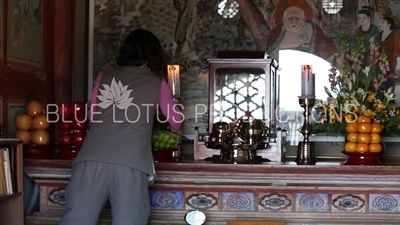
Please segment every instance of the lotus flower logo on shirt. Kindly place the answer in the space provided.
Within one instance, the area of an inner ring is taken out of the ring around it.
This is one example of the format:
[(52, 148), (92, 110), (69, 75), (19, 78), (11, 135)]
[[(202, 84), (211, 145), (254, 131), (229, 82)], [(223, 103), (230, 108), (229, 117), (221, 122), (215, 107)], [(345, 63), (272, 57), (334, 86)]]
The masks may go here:
[(103, 84), (104, 89), (99, 89), (100, 93), (97, 97), (100, 101), (101, 102), (97, 105), (102, 108), (107, 108), (111, 105), (115, 104), (119, 109), (124, 110), (133, 104), (132, 103), (133, 97), (130, 97), (130, 93), (134, 90), (132, 89), (127, 90), (129, 85), (124, 86), (119, 80), (118, 84), (113, 77), (110, 87), (109, 85), (107, 85)]

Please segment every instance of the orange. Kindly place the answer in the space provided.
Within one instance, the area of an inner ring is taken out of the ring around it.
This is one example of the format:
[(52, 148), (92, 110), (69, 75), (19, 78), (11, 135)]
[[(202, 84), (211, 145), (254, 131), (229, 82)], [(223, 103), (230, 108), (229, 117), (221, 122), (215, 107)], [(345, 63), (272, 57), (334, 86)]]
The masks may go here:
[(371, 123), (359, 123), (357, 129), (358, 127), (358, 132), (361, 133), (370, 133), (372, 128)]
[(33, 132), (32, 131), (31, 137), (31, 141), (33, 144), (40, 145), (45, 145), (49, 144), (50, 140), (50, 136), (48, 131), (46, 130), (37, 130)]
[(344, 150), (347, 152), (355, 152), (357, 144), (358, 143), (352, 142), (346, 142), (345, 147), (344, 145)]
[(346, 132), (350, 133), (355, 132), (359, 131), (357, 130), (358, 128), (358, 123), (347, 123), (346, 128)]
[(382, 131), (382, 125), (379, 123), (372, 123), (371, 126), (372, 126), (371, 131), (373, 133), (381, 133)]
[(382, 138), (380, 134), (378, 133), (372, 133), (370, 134), (371, 136), (371, 142), (369, 143), (380, 143), (382, 140)]
[(26, 107), (27, 113), (29, 115), (33, 117), (34, 116), (42, 114), (44, 109), (44, 105), (38, 101), (34, 100), (33, 100), (29, 102)]
[(29, 131), (25, 130), (17, 130), (16, 134), (15, 132), (15, 137), (22, 141), (25, 145), (30, 143), (31, 135)]
[(362, 143), (369, 144), (371, 141), (371, 135), (367, 133), (359, 133), (357, 137), (357, 141), (358, 143)]
[(29, 130), (31, 128), (32, 122), (32, 117), (26, 114), (20, 114), (15, 117), (15, 124), (17, 128), (17, 129), (22, 130)]
[(356, 148), (356, 152), (361, 153), (365, 153), (369, 151), (369, 145), (364, 143), (357, 143)]
[(382, 147), (381, 144), (377, 143), (372, 143), (374, 144), (370, 144), (369, 147), (369, 151), (372, 153), (377, 153), (382, 151)]
[(32, 125), (31, 129), (36, 130), (41, 130), (39, 129), (45, 130), (49, 128), (49, 123), (45, 114), (41, 114), (34, 116), (32, 121)]
[(365, 116), (366, 115), (361, 115), (357, 117), (357, 122), (360, 123), (370, 123), (372, 122), (371, 117)]
[(352, 142), (357, 142), (358, 134), (359, 133), (352, 132), (354, 133), (348, 133), (347, 135), (347, 139), (346, 137), (347, 141)]

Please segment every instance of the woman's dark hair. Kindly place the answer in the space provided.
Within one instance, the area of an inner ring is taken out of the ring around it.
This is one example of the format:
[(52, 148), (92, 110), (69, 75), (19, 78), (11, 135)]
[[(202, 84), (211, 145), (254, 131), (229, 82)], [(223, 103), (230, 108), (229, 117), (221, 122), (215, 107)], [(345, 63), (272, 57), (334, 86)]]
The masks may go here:
[(150, 70), (158, 72), (164, 69), (164, 52), (158, 39), (152, 32), (142, 29), (135, 29), (129, 33), (119, 51), (119, 55), (117, 59), (117, 64), (122, 67), (125, 66), (147, 66)]
[(364, 14), (368, 16), (369, 17), (371, 17), (373, 12), (373, 8), (369, 6), (363, 6), (358, 12), (358, 14)]
[(385, 20), (388, 24), (391, 31), (392, 30), (395, 28), (395, 23), (393, 18), (388, 16), (386, 16), (381, 19)]

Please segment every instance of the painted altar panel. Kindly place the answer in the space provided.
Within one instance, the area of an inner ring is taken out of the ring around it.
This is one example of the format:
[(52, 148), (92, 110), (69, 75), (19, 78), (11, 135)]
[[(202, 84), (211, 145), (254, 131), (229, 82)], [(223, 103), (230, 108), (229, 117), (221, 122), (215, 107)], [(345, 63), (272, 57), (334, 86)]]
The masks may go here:
[[(243, 166), (207, 163), (160, 163), (156, 163), (157, 177), (156, 181), (150, 188), (150, 199), (151, 213), (148, 224), (185, 224), (183, 218), (186, 213), (191, 210), (200, 210), (207, 215), (206, 225), (219, 225), (226, 224), (227, 220), (280, 220), (289, 225), (308, 224), (328, 224), (339, 223), (344, 225), (357, 224), (383, 224), (392, 225), (400, 223), (400, 198), (398, 166), (377, 166), (353, 167), (337, 165), (327, 166), (294, 166), (277, 164), (251, 165)], [(56, 224), (65, 206), (65, 191), (71, 172), (70, 161), (64, 160), (39, 160), (25, 159), (24, 164), (26, 173), (40, 185), (40, 211), (31, 216), (27, 217), (26, 221), (40, 224), (45, 220)], [(110, 222), (111, 216), (107, 206), (99, 218), (100, 223)], [(166, 223), (157, 223), (161, 219)]]
[(9, 14), (8, 27), (7, 54), (9, 63), (22, 63), (41, 67), (43, 62), (43, 34), (42, 11), (42, 0), (8, 0), (8, 16)]

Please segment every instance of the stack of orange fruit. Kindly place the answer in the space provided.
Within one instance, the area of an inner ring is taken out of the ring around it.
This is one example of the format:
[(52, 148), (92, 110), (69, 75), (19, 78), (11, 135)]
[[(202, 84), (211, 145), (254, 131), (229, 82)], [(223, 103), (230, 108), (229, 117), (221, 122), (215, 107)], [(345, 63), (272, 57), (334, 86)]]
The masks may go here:
[(383, 148), (381, 143), (382, 139), (381, 135), (382, 129), (382, 125), (379, 123), (372, 123), (372, 118), (363, 115), (358, 117), (356, 121), (348, 123), (347, 122), (346, 129), (347, 134), (346, 138), (346, 142), (344, 148), (345, 152), (372, 153), (377, 153), (381, 152)]
[(49, 123), (46, 115), (44, 110), (44, 106), (40, 101), (32, 100), (27, 104), (26, 109), (26, 113), (18, 114), (15, 118), (15, 123), (17, 130), (14, 136), (19, 139), (26, 145), (32, 144), (37, 145), (45, 145), (49, 144), (50, 140), (50, 135), (47, 129), (49, 128)]

